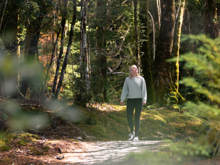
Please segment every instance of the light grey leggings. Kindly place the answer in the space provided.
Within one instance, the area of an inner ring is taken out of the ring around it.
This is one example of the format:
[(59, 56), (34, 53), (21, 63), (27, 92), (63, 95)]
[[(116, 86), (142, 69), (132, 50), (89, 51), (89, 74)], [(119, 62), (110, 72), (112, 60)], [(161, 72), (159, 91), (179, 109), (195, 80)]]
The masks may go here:
[(135, 136), (138, 136), (138, 133), (140, 125), (140, 118), (142, 107), (142, 99), (140, 98), (136, 98), (132, 99), (128, 99), (127, 102), (127, 116), (129, 127), (131, 132), (133, 132), (133, 118), (134, 108), (135, 110)]

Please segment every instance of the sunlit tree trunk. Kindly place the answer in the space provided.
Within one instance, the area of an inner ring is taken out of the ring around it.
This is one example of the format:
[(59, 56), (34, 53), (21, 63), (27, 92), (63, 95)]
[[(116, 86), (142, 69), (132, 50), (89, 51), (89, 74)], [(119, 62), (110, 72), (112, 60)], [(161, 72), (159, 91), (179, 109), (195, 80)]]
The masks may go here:
[(86, 106), (86, 103), (88, 103), (90, 99), (90, 77), (91, 79), (90, 72), (90, 61), (88, 48), (87, 29), (87, 18), (88, 0), (81, 0), (81, 8), (80, 15), (81, 13), (80, 21), (81, 19), (80, 32), (81, 36), (80, 41), (80, 54), (79, 63), (80, 61), (79, 67), (80, 79), (77, 80), (77, 85), (76, 83), (77, 88), (77, 92), (75, 98), (75, 102), (83, 106)]
[(205, 32), (209, 37), (213, 38), (217, 38), (219, 35), (218, 18), (217, 11), (216, 0), (206, 0), (205, 3), (206, 3), (205, 16), (205, 23), (204, 21), (205, 27)]
[(80, 45), (81, 67), (81, 75), (85, 83), (85, 91), (87, 95), (88, 96), (90, 88), (90, 61), (88, 49), (87, 28), (86, 30), (87, 24), (87, 14), (88, 0), (84, 0), (81, 7), (81, 41)]
[(76, 0), (73, 0), (73, 13), (71, 25), (71, 29), (69, 35), (69, 40), (68, 42), (67, 49), (64, 59), (63, 65), (61, 70), (61, 74), (59, 80), (55, 94), (56, 99), (57, 98), (60, 91), (60, 89), (62, 85), (63, 80), (66, 69), (67, 64), (68, 60), (68, 56), (69, 56), (72, 43), (73, 39), (74, 25), (75, 27), (76, 17)]
[(179, 17), (177, 23), (177, 35), (176, 48), (176, 52), (174, 52), (174, 54), (176, 57), (176, 76), (175, 89), (173, 89), (174, 97), (175, 98), (177, 103), (178, 103), (179, 97), (181, 97), (180, 93), (179, 92), (179, 79), (180, 71), (179, 66), (180, 68), (179, 64), (180, 50), (180, 42), (182, 31), (183, 20), (184, 18), (185, 6), (186, 0), (181, 0), (180, 4)]
[(155, 70), (154, 76), (155, 80), (154, 81), (154, 86), (155, 86), (157, 102), (161, 103), (165, 103), (166, 98), (169, 93), (170, 86), (172, 85), (172, 79), (171, 68), (170, 64), (166, 60), (170, 58), (172, 53), (173, 48), (174, 36), (175, 16), (175, 0), (171, 0), (167, 1), (161, 1), (162, 12), (161, 25), (158, 41), (157, 43), (156, 56), (154, 67), (154, 72)]
[(53, 82), (52, 92), (55, 97), (55, 95), (57, 86), (57, 82), (59, 74), (60, 67), (61, 63), (61, 59), (63, 55), (64, 44), (65, 36), (65, 27), (66, 23), (67, 11), (67, 4), (68, 0), (64, 0), (63, 3), (64, 1), (64, 9), (62, 11), (61, 29), (61, 41), (59, 53), (56, 64), (56, 70)]
[(45, 88), (48, 80), (49, 74), (49, 73), (53, 63), (57, 49), (58, 42), (61, 31), (61, 28), (59, 28), (58, 32), (56, 34), (56, 39), (54, 43), (53, 44), (52, 52), (49, 63), (48, 62), (47, 66), (46, 74), (44, 82), (44, 86)]
[(156, 0), (157, 11), (158, 21), (158, 29), (160, 29), (161, 23), (161, 0)]

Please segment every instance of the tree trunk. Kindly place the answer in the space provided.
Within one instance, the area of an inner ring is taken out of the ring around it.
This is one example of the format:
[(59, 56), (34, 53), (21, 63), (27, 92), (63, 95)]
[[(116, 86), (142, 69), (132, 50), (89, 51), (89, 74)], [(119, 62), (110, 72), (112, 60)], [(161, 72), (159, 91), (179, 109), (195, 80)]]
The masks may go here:
[(154, 79), (154, 84), (156, 91), (157, 102), (161, 103), (165, 103), (165, 97), (167, 97), (168, 96), (170, 87), (172, 83), (172, 79), (171, 68), (170, 64), (166, 60), (170, 58), (172, 53), (174, 37), (175, 14), (175, 0), (171, 0), (169, 1), (161, 1), (162, 11), (161, 26), (157, 45), (156, 56), (154, 67), (154, 75), (155, 81)]
[(205, 32), (209, 37), (213, 38), (217, 38), (219, 35), (218, 18), (217, 11), (216, 0), (206, 0), (205, 18)]
[(142, 55), (141, 56), (142, 72), (145, 78), (148, 92), (148, 103), (152, 103), (154, 99), (153, 95), (153, 91), (152, 72), (153, 57), (152, 55), (153, 51), (151, 51), (152, 49), (150, 39), (150, 33), (152, 33), (153, 32), (149, 29), (154, 26), (151, 26), (148, 14), (149, 6), (149, 1), (144, 0), (140, 0), (140, 12), (139, 16), (140, 22), (140, 50)]
[(45, 78), (44, 83), (44, 88), (46, 85), (48, 80), (49, 74), (51, 67), (52, 66), (56, 51), (57, 51), (57, 47), (60, 34), (61, 30), (61, 29), (60, 27), (56, 35), (56, 39), (54, 43), (53, 42), (53, 47), (51, 56), (49, 64), (48, 64)]
[(138, 20), (138, 16), (139, 0), (133, 0), (134, 8), (134, 25), (135, 41), (135, 50), (136, 62), (138, 66), (139, 70), (140, 68), (140, 61), (141, 63), (140, 58), (140, 40), (139, 29)]
[[(0, 20), (0, 35), (1, 41), (2, 41), (0, 46), (2, 46), (0, 49), (5, 50), (7, 50), (5, 52), (0, 55), (1, 56), (5, 55), (9, 53), (12, 57), (11, 60), (16, 60), (17, 56), (18, 42), (17, 37), (18, 17), (18, 7), (16, 3), (15, 2), (14, 4), (12, 0), (5, 0), (2, 4), (2, 8)], [(9, 75), (7, 72), (3, 73), (2, 74), (0, 78), (0, 96), (9, 97), (17, 97), (18, 90), (13, 91), (13, 93), (8, 90), (6, 86), (7, 86), (8, 82), (12, 82), (15, 89), (16, 89), (17, 83), (17, 70), (13, 70), (13, 73), (9, 73)]]
[(156, 0), (157, 11), (158, 21), (158, 29), (160, 29), (161, 23), (161, 0)]
[[(48, 12), (47, 8), (47, 4), (45, 1), (41, 0), (42, 1), (37, 1), (40, 10), (36, 14), (34, 18), (30, 17), (27, 25), (26, 23), (26, 28), (27, 30), (24, 43), (24, 58), (26, 63), (23, 64), (34, 64), (38, 63), (38, 42), (40, 37), (41, 27), (43, 19), (47, 14)], [(38, 102), (42, 95), (42, 88), (43, 84), (42, 77), (38, 77), (40, 78), (35, 81), (36, 80), (32, 80), (37, 77), (27, 77), (30, 75), (25, 75), (25, 73), (21, 73), (21, 77), (20, 90), (22, 97), (22, 98), (26, 96), (28, 87), (30, 90), (30, 99)], [(37, 70), (34, 76), (36, 76), (42, 74), (40, 70), (39, 71)], [(32, 69), (34, 68), (30, 68), (28, 69)]]
[[(0, 30), (0, 34), (3, 41), (5, 47), (7, 51), (9, 51), (11, 54), (16, 55), (17, 47), (17, 31), (18, 19), (17, 21), (18, 15), (18, 8), (17, 4), (12, 1), (14, 0), (6, 0), (4, 4), (4, 5), (1, 17), (0, 23), (1, 25)], [(7, 11), (9, 12), (6, 12)]]
[(181, 97), (180, 93), (179, 92), (179, 76), (180, 72), (179, 69), (179, 65), (180, 49), (180, 41), (182, 30), (183, 21), (184, 17), (185, 7), (186, 0), (181, 0), (180, 5), (179, 18), (177, 24), (177, 35), (176, 48), (176, 52), (174, 52), (174, 55), (177, 57), (176, 62), (176, 76), (175, 89), (173, 89), (174, 97), (176, 99), (176, 103), (178, 103), (179, 97)]
[(86, 28), (87, 24), (87, 16), (88, 0), (81, 0), (81, 25), (80, 29), (81, 33), (80, 48), (80, 80), (81, 84), (79, 84), (80, 92), (77, 96), (77, 102), (82, 105), (85, 106), (86, 104), (90, 99), (90, 69), (89, 64), (90, 66), (90, 61), (88, 49), (87, 32)]
[[(36, 62), (38, 58), (38, 43), (40, 35), (41, 24), (43, 17), (38, 17), (37, 19), (31, 22), (27, 28), (27, 31), (25, 39), (25, 46), (24, 51), (25, 59), (30, 62)], [(27, 91), (28, 87), (32, 88), (31, 91), (32, 89), (31, 95), (37, 97), (35, 94), (37, 92), (38, 94), (39, 90), (40, 89), (34, 89), (34, 87), (30, 86), (30, 80), (26, 79), (26, 75), (22, 75), (21, 78), (21, 83), (20, 89), (21, 93), (25, 98)]]
[(70, 31), (68, 44), (66, 54), (64, 58), (63, 66), (62, 66), (60, 78), (59, 80), (55, 94), (55, 98), (57, 98), (61, 87), (62, 85), (63, 80), (66, 69), (67, 64), (68, 60), (68, 58), (70, 51), (72, 43), (73, 37), (74, 28), (76, 20), (76, 0), (73, 0), (73, 14), (72, 18), (71, 29)]
[(1, 32), (4, 18), (6, 9), (8, 2), (8, 0), (4, 0), (4, 2), (2, 6), (1, 14), (0, 21), (0, 32)]
[(96, 33), (96, 48), (97, 52), (96, 57), (97, 55), (96, 64), (97, 66), (93, 73), (94, 82), (93, 82), (96, 87), (94, 89), (94, 94), (99, 97), (97, 97), (100, 102), (106, 101), (107, 99), (107, 87), (106, 89), (107, 81), (107, 61), (105, 49), (106, 49), (106, 37), (105, 37), (107, 14), (106, 0), (97, 0), (96, 9), (97, 28)]
[(60, 51), (57, 59), (57, 63), (56, 63), (57, 65), (54, 79), (53, 83), (52, 92), (54, 96), (55, 96), (57, 85), (57, 81), (59, 74), (60, 65), (61, 59), (63, 55), (64, 44), (65, 36), (65, 28), (67, 13), (67, 0), (64, 0), (64, 8), (62, 12), (63, 12), (62, 16), (61, 25), (61, 42)]

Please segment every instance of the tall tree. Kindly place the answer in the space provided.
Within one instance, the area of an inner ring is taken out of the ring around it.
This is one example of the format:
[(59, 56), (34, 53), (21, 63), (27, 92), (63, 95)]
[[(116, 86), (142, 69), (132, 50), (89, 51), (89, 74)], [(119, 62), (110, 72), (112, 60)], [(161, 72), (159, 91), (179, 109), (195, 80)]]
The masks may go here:
[(17, 47), (17, 32), (18, 18), (18, 14), (19, 4), (14, 2), (13, 0), (5, 0), (3, 5), (2, 8), (0, 21), (0, 34), (4, 44), (5, 48), (11, 53), (15, 55), (16, 55)]
[[(4, 48), (11, 56), (11, 61), (12, 59), (16, 60), (16, 55), (18, 47), (17, 33), (18, 29), (18, 21), (19, 5), (18, 1), (14, 2), (13, 0), (4, 0), (4, 1), (0, 3), (0, 9), (1, 7), (0, 15), (0, 37), (2, 42), (1, 43), (1, 50), (3, 46)], [(8, 81), (13, 82), (13, 86), (17, 86), (17, 70), (13, 70), (13, 74), (9, 74), (7, 75), (6, 76), (7, 72), (2, 74), (0, 78), (0, 95), (2, 96), (13, 97), (17, 97), (18, 93), (17, 89), (13, 93), (8, 93), (6, 87), (8, 83)]]
[(205, 23), (204, 21), (205, 27), (205, 32), (209, 37), (213, 38), (217, 38), (219, 35), (218, 19), (217, 10), (216, 0), (206, 0), (205, 3)]
[(96, 18), (97, 22), (96, 33), (96, 68), (94, 72), (92, 73), (96, 74), (92, 77), (96, 77), (94, 81), (96, 84), (95, 93), (99, 98), (100, 101), (106, 101), (107, 99), (107, 91), (106, 87), (107, 79), (107, 66), (106, 47), (106, 33), (105, 35), (106, 30), (107, 10), (107, 0), (97, 0), (96, 3)]
[(141, 56), (142, 72), (146, 80), (146, 84), (148, 89), (148, 99), (151, 103), (154, 99), (153, 94), (153, 86), (152, 71), (153, 57), (152, 52), (153, 54), (151, 43), (150, 33), (152, 33), (151, 27), (154, 27), (149, 23), (151, 23), (149, 19), (150, 17), (148, 13), (149, 13), (149, 1), (144, 0), (140, 0), (140, 11), (139, 15), (140, 23), (140, 46)]
[(53, 83), (52, 91), (54, 96), (56, 95), (57, 83), (58, 78), (60, 71), (59, 73), (60, 69), (61, 61), (63, 54), (64, 47), (65, 35), (65, 28), (67, 16), (67, 6), (68, 0), (64, 0), (63, 3), (62, 15), (61, 26), (61, 41), (59, 53), (56, 64), (56, 70), (54, 78)]
[(175, 49), (174, 54), (176, 57), (176, 77), (175, 75), (176, 79), (175, 84), (173, 91), (174, 95), (173, 96), (175, 99), (177, 104), (180, 96), (181, 97), (180, 93), (179, 92), (179, 84), (180, 68), (179, 62), (180, 54), (180, 42), (182, 31), (183, 20), (184, 18), (185, 6), (186, 0), (181, 0), (179, 6), (179, 16), (177, 22), (177, 34), (176, 47), (176, 51)]
[[(140, 56), (140, 41), (139, 26), (139, 21), (138, 17), (139, 11), (139, 0), (133, 0), (134, 10), (134, 27), (135, 43), (135, 48), (136, 64), (137, 62), (139, 69), (140, 67), (140, 59), (141, 61)], [(144, 12), (143, 14), (145, 14)]]
[(74, 25), (75, 27), (76, 17), (76, 0), (72, 0), (73, 2), (73, 14), (72, 18), (71, 27), (69, 35), (68, 45), (67, 46), (67, 50), (65, 55), (64, 60), (61, 71), (59, 80), (55, 94), (56, 99), (57, 98), (60, 91), (60, 89), (62, 85), (63, 80), (66, 69), (67, 64), (68, 60), (68, 56), (69, 56), (72, 43), (73, 39)]
[(78, 89), (77, 88), (77, 92), (75, 100), (78, 104), (85, 106), (88, 101), (89, 101), (90, 97), (90, 61), (88, 49), (87, 30), (87, 18), (88, 0), (81, 0), (81, 9), (80, 14), (81, 12), (80, 21), (81, 21), (80, 28), (80, 56), (79, 60), (80, 62), (79, 67), (80, 79), (77, 80), (77, 84), (76, 85)]
[[(42, 24), (43, 18), (48, 14), (50, 6), (50, 1), (40, 0), (39, 1), (33, 0), (29, 5), (29, 7), (26, 14), (28, 15), (26, 22), (26, 29), (27, 29), (25, 38), (24, 47), (24, 52), (25, 58), (28, 61), (33, 63), (38, 61), (38, 41), (39, 41)], [(31, 96), (32, 100), (39, 99), (39, 95), (41, 91), (36, 87), (32, 85), (31, 86), (30, 80), (28, 80), (24, 74), (21, 77), (21, 84), (20, 89), (22, 96), (26, 96), (27, 90), (29, 87), (31, 92)]]
[(164, 103), (165, 99), (164, 96), (169, 93), (170, 85), (171, 87), (172, 83), (171, 66), (166, 60), (170, 58), (172, 53), (173, 48), (174, 36), (175, 15), (175, 0), (170, 0), (168, 1), (161, 1), (162, 12), (161, 25), (159, 36), (157, 44), (156, 55), (156, 57), (154, 65), (154, 72), (155, 77), (154, 84), (155, 85), (157, 102)]

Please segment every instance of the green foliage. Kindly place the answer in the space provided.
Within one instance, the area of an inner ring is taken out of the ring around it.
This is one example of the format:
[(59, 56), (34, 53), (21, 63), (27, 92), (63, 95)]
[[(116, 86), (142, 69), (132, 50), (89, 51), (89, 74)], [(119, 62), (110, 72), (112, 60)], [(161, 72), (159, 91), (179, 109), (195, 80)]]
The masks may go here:
[[(189, 88), (191, 88), (193, 92), (197, 95), (197, 98), (193, 100), (190, 100), (185, 104), (184, 109), (193, 115), (199, 117), (207, 122), (210, 128), (206, 138), (213, 139), (208, 141), (210, 146), (215, 152), (219, 147), (220, 142), (216, 139), (220, 131), (219, 123), (220, 115), (220, 38), (212, 40), (213, 39), (208, 38), (204, 35), (195, 36), (190, 34), (183, 39), (187, 41), (193, 45), (195, 49), (191, 52), (181, 56), (181, 61), (185, 61), (185, 68), (191, 71), (191, 76), (187, 77), (182, 80), (182, 84), (183, 84)], [(215, 130), (216, 134), (212, 134), (213, 130)], [(212, 151), (209, 153), (212, 155)]]
[(191, 74), (192, 77), (183, 78), (182, 83), (188, 87), (192, 88), (194, 92), (198, 94), (199, 95), (199, 99), (197, 100), (203, 101), (207, 103), (211, 106), (218, 106), (220, 103), (220, 48), (219, 50), (220, 44), (220, 39), (218, 39), (212, 40), (203, 35), (199, 35), (201, 36), (189, 36), (185, 38), (185, 40), (187, 39), (191, 43), (195, 45), (195, 49), (194, 51), (181, 56), (181, 61), (185, 61), (185, 68), (188, 70), (192, 70), (190, 71), (194, 74)]

